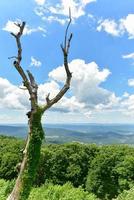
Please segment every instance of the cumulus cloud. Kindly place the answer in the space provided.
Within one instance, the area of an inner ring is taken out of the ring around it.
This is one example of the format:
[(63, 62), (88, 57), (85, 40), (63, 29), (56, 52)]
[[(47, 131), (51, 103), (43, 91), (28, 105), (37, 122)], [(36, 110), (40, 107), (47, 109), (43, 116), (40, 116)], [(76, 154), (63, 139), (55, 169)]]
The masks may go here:
[[(95, 115), (98, 113), (112, 113), (119, 112), (125, 115), (134, 116), (134, 95), (130, 95), (129, 93), (125, 92), (121, 97), (117, 97), (114, 93), (102, 87), (102, 83), (105, 82), (110, 74), (110, 71), (106, 68), (100, 70), (99, 66), (95, 62), (87, 63), (86, 64), (84, 60), (77, 59), (70, 61), (69, 66), (72, 73), (73, 73), (71, 85), (71, 89), (69, 91), (68, 96), (67, 94), (56, 104), (52, 107), (50, 111), (54, 111), (59, 112), (77, 114), (79, 115), (80, 113), (91, 119)], [(6, 79), (0, 77), (0, 108), (6, 108), (16, 110), (27, 110), (30, 108), (29, 101), (29, 95), (27, 90), (23, 90), (18, 86), (12, 84)], [(39, 84), (38, 93), (39, 100), (39, 104), (42, 105), (46, 103), (46, 97), (49, 92), (50, 94), (50, 99), (54, 97), (59, 92), (61, 88), (61, 84), (64, 84), (65, 78), (65, 72), (63, 66), (59, 66), (53, 70), (49, 73), (49, 81), (41, 84)], [(131, 86), (134, 86), (134, 80), (130, 79), (127, 83)]]
[(27, 109), (29, 105), (28, 98), (28, 92), (24, 90), (22, 90), (18, 87), (12, 84), (6, 79), (0, 77), (0, 108), (4, 108), (17, 109)]
[(73, 21), (74, 21), (80, 17), (85, 15), (86, 14), (85, 11), (86, 6), (91, 3), (97, 1), (95, 0), (77, 0), (79, 1), (71, 0), (67, 0), (69, 1), (64, 0), (60, 0), (57, 4), (54, 5), (49, 3), (50, 4), (47, 4), (45, 8), (42, 6), (36, 7), (35, 10), (35, 14), (39, 16), (44, 20), (46, 20), (50, 22), (56, 21), (63, 25), (65, 24), (68, 18), (69, 12), (69, 7), (71, 10), (71, 14)]
[(31, 57), (31, 61), (30, 66), (40, 67), (42, 65), (41, 61), (40, 61), (36, 59), (32, 56)]
[(134, 22), (133, 24), (134, 20), (134, 14), (128, 14), (128, 16), (127, 17), (120, 20), (120, 22), (125, 31), (128, 33), (129, 37), (129, 39), (134, 39)]
[[(101, 83), (105, 81), (108, 77), (111, 72), (107, 69), (99, 70), (98, 65), (94, 62), (89, 63), (85, 63), (84, 60), (76, 59), (69, 63), (71, 72), (73, 72), (73, 75), (71, 87), (71, 96), (69, 97), (65, 96), (59, 103), (55, 105), (54, 109), (64, 110), (65, 112), (81, 111), (86, 113), (95, 109), (107, 109), (111, 107), (116, 101), (115, 95), (111, 92), (101, 87)], [(61, 83), (64, 84), (65, 78), (64, 66), (60, 66), (53, 70), (49, 73), (49, 77), (50, 81), (46, 83), (39, 85), (38, 95), (40, 104), (45, 104), (45, 99), (48, 93), (50, 93), (50, 98), (52, 98), (60, 91), (60, 87)], [(24, 96), (24, 91), (13, 85), (7, 80), (1, 79), (2, 80), (0, 84), (1, 86), (1, 91), (0, 95), (1, 99), (1, 103), (2, 107), (4, 102), (5, 104), (10, 106), (8, 107), (13, 107), (12, 102), (17, 102), (14, 105), (14, 109), (16, 106), (21, 109), (26, 105), (28, 105), (26, 98), (28, 99), (28, 94)]]
[[(98, 65), (94, 62), (89, 63), (85, 63), (83, 60), (77, 59), (69, 63), (70, 71), (74, 73), (73, 74), (71, 88), (73, 94), (77, 100), (79, 102), (83, 103), (85, 111), (86, 109), (89, 110), (104, 108), (108, 108), (112, 106), (117, 100), (117, 99), (113, 93), (101, 87), (101, 83), (105, 81), (108, 77), (110, 73), (109, 69), (104, 69), (100, 72)], [(49, 75), (50, 78), (53, 79), (58, 82), (64, 82), (65, 78), (65, 74), (63, 66), (59, 66), (59, 67), (50, 72)]]
[(104, 31), (113, 36), (120, 36), (126, 33), (128, 34), (128, 38), (130, 39), (134, 39), (134, 22), (133, 24), (134, 18), (134, 14), (128, 14), (126, 17), (122, 18), (117, 21), (113, 20), (114, 19), (109, 19), (99, 20), (98, 23), (97, 31)]
[[(11, 83), (6, 79), (0, 77), (0, 108), (6, 108), (22, 110), (23, 109), (28, 109), (30, 104), (29, 103), (29, 95), (27, 90), (23, 90), (21, 86), (18, 86), (14, 85)], [(46, 96), (49, 92), (51, 93), (50, 98), (54, 97), (59, 91), (59, 85), (54, 81), (52, 81), (47, 83), (41, 84), (39, 86), (38, 93), (39, 99), (39, 103), (44, 105)]]
[(85, 15), (85, 6), (90, 3), (96, 1), (94, 0), (80, 0), (76, 2), (77, 1), (71, 0), (67, 0), (69, 1), (64, 0), (61, 0), (61, 4), (58, 4), (55, 6), (50, 7), (50, 11), (54, 14), (60, 14), (66, 16), (68, 16), (69, 9), (70, 7), (71, 11), (72, 18), (76, 19), (84, 15)]
[(97, 27), (97, 31), (100, 31), (98, 32), (103, 31), (104, 31), (108, 33), (109, 34), (113, 35), (114, 36), (120, 36), (121, 32), (121, 29), (119, 28), (117, 23), (113, 20), (106, 19), (104, 20), (99, 22), (99, 26)]
[(52, 80), (52, 81), (42, 84), (40, 84), (38, 89), (39, 101), (40, 104), (44, 104), (45, 102), (46, 97), (48, 94), (49, 92), (50, 94), (50, 98), (52, 98), (60, 91), (60, 87), (59, 86), (56, 82)]
[[(14, 32), (12, 33), (17, 34), (19, 31), (19, 27), (14, 24), (17, 23), (15, 24), (20, 23), (22, 23), (21, 20), (18, 20), (14, 21), (8, 20), (8, 21), (5, 26), (2, 30), (9, 32)], [(30, 28), (27, 24), (24, 29), (23, 35), (29, 35), (33, 33), (34, 32), (41, 32), (46, 33), (46, 30), (43, 28), (39, 26), (36, 28)]]
[[(27, 90), (23, 90), (22, 91), (21, 86), (16, 86), (11, 83), (6, 79), (2, 78), (0, 78), (0, 109), (5, 108), (13, 110), (26, 110), (30, 109), (30, 104), (28, 98), (29, 100), (29, 95)], [(56, 104), (51, 110), (53, 111), (70, 112), (78, 111), (79, 109), (84, 107), (84, 104), (77, 101), (76, 97), (73, 96), (69, 98), (65, 96), (64, 96), (61, 101)], [(50, 94), (50, 98), (56, 97), (54, 96), (60, 91), (60, 87), (59, 84), (52, 80), (51, 81), (43, 84), (40, 84), (38, 90), (39, 103), (40, 105), (44, 105), (46, 102), (46, 97), (49, 92)]]

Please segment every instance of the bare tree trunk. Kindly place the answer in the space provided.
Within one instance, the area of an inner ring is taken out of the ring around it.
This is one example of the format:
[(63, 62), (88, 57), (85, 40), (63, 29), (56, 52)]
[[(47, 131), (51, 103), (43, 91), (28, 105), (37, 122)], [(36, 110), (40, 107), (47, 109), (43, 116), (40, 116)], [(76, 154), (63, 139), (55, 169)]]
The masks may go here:
[(25, 147), (23, 160), (21, 164), (20, 172), (17, 179), (14, 187), (12, 192), (8, 198), (7, 200), (25, 200), (28, 198), (31, 187), (34, 180), (38, 165), (40, 156), (40, 152), (42, 141), (44, 137), (44, 134), (43, 129), (41, 123), (41, 119), (42, 113), (41, 109), (37, 109), (37, 110), (31, 113), (31, 116), (29, 120), (29, 130), (27, 142)]
[(20, 171), (13, 189), (7, 200), (24, 200), (28, 199), (29, 194), (34, 180), (39, 162), (41, 146), (44, 135), (43, 129), (41, 123), (41, 119), (44, 112), (51, 107), (61, 99), (70, 87), (70, 83), (71, 81), (72, 75), (69, 69), (68, 62), (68, 56), (70, 44), (72, 38), (72, 34), (70, 34), (70, 36), (67, 41), (67, 35), (69, 26), (71, 22), (71, 12), (70, 15), (70, 19), (66, 29), (65, 36), (64, 47), (62, 44), (61, 46), (64, 58), (64, 66), (66, 74), (66, 80), (64, 85), (57, 95), (53, 98), (51, 99), (49, 98), (50, 94), (48, 94), (46, 98), (46, 102), (43, 106), (39, 106), (38, 103), (38, 94), (37, 96), (38, 87), (33, 76), (30, 71), (27, 71), (27, 75), (21, 66), (22, 55), (22, 51), (20, 39), (23, 33), (23, 31), (25, 27), (25, 21), (21, 24), (15, 24), (19, 27), (20, 31), (16, 34), (12, 33), (11, 34), (15, 37), (18, 51), (18, 55), (14, 57), (15, 56), (11, 57), (16, 59), (13, 64), (16, 69), (22, 78), (23, 82), (23, 84), (28, 91), (30, 96), (31, 107), (31, 111), (28, 112), (27, 115), (29, 119), (28, 122), (29, 127), (29, 131), (24, 153), (23, 159), (21, 164)]

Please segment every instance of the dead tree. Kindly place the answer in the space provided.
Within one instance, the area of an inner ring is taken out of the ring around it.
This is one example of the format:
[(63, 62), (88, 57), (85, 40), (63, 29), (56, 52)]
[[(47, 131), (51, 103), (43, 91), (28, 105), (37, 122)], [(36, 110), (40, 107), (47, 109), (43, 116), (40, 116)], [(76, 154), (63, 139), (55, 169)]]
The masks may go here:
[(65, 83), (63, 87), (60, 91), (54, 98), (50, 99), (50, 94), (48, 94), (46, 98), (46, 102), (44, 102), (44, 105), (39, 105), (38, 102), (38, 85), (36, 82), (34, 77), (31, 72), (27, 70), (27, 74), (25, 72), (21, 65), (22, 56), (21, 37), (23, 34), (26, 22), (18, 23), (15, 25), (19, 27), (19, 31), (17, 34), (11, 33), (11, 35), (15, 38), (17, 46), (18, 53), (14, 60), (13, 64), (16, 69), (21, 77), (23, 82), (24, 87), (27, 89), (29, 94), (30, 98), (29, 98), (31, 105), (30, 111), (27, 113), (29, 130), (26, 143), (25, 148), (23, 152), (23, 158), (22, 162), (20, 166), (20, 170), (13, 189), (7, 200), (25, 200), (28, 198), (35, 176), (39, 161), (40, 156), (40, 152), (42, 141), (44, 137), (44, 133), (41, 122), (41, 119), (45, 111), (51, 107), (60, 100), (70, 87), (70, 84), (72, 75), (69, 69), (68, 62), (68, 57), (71, 39), (72, 39), (72, 34), (71, 32), (69, 39), (68, 36), (68, 30), (71, 23), (71, 14), (70, 17), (65, 33), (64, 45), (60, 45), (63, 53), (64, 61), (64, 66), (66, 74), (66, 78)]

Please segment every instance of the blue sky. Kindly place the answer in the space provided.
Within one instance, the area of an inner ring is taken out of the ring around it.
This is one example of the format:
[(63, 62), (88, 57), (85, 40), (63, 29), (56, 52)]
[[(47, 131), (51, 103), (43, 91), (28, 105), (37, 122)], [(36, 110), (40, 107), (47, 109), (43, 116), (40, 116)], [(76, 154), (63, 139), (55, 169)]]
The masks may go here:
[(9, 32), (16, 32), (16, 28), (13, 22), (20, 21), (26, 21), (27, 25), (22, 39), (23, 53), (22, 65), (25, 70), (29, 69), (34, 75), (39, 85), (39, 100), (40, 104), (45, 103), (45, 97), (49, 91), (52, 97), (59, 91), (64, 81), (63, 57), (61, 52), (60, 45), (64, 39), (64, 33), (68, 19), (68, 9), (71, 8), (72, 17), (73, 21), (70, 28), (70, 32), (73, 32), (73, 38), (70, 49), (69, 60), (70, 69), (73, 73), (72, 85), (70, 90), (62, 100), (45, 114), (43, 118), (43, 123), (77, 123), (81, 122), (94, 123), (133, 123), (134, 115), (134, 22), (134, 1), (130, 0), (51, 0), (13, 0), (11, 1), (5, 0), (0, 2), (0, 86), (0, 123), (25, 123), (27, 119), (25, 114), (29, 108), (28, 96), (27, 92), (20, 89), (22, 81), (12, 64), (13, 60), (9, 60), (8, 57), (16, 55), (16, 47), (14, 39)]

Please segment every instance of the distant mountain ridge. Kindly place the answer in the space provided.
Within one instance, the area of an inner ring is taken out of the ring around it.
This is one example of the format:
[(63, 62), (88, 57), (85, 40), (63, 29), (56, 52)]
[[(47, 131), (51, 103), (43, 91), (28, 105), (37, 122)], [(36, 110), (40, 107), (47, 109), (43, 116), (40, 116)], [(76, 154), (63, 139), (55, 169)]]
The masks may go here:
[[(86, 143), (107, 144), (134, 144), (134, 125), (111, 125), (91, 124), (49, 124), (44, 127), (44, 129), (46, 136), (46, 141), (50, 143), (63, 143), (76, 141)], [(27, 126), (23, 125), (0, 125), (0, 134), (2, 135), (13, 136), (21, 138), (26, 138), (28, 129), (27, 130)]]

